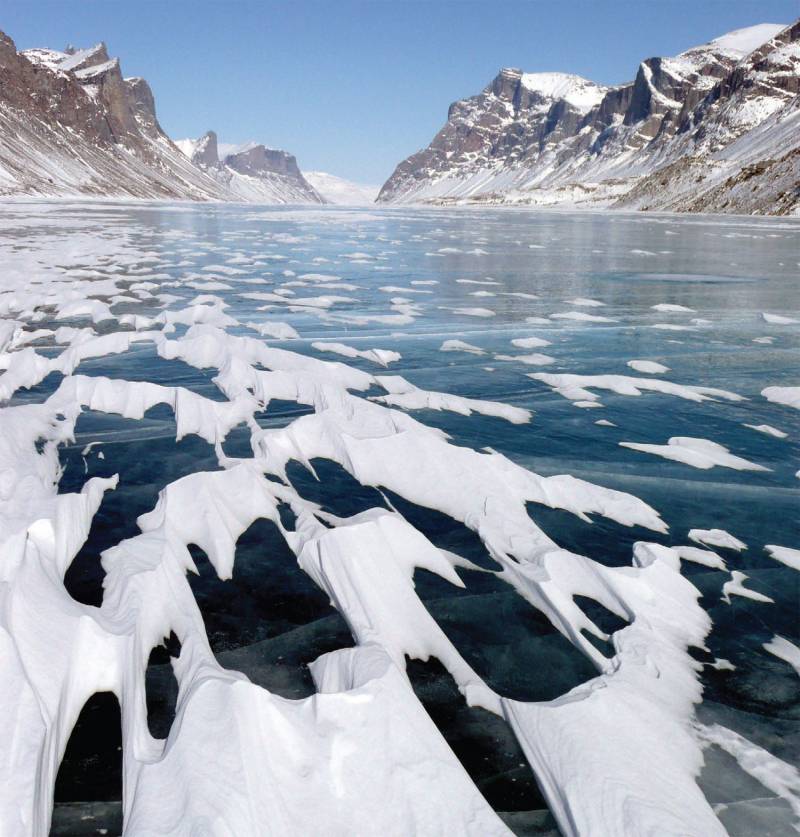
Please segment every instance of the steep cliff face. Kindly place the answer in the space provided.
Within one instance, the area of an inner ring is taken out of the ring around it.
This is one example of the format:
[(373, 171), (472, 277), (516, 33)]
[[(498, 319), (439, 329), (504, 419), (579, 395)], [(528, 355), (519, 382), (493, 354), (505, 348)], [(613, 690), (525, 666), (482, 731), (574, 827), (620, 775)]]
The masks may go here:
[(193, 163), (231, 193), (231, 199), (250, 202), (287, 203), (325, 203), (324, 199), (304, 178), (293, 155), (281, 150), (269, 149), (260, 144), (251, 144), (220, 159), (217, 135), (214, 131), (210, 131), (197, 140), (183, 140), (178, 142), (178, 146)]
[(456, 102), (450, 106), (447, 122), (428, 147), (401, 163), (379, 193), (379, 201), (403, 200), (411, 197), (419, 188), (426, 189), (430, 184), (456, 176), (464, 180), (466, 195), (481, 189), (487, 172), (501, 173), (519, 167), (529, 167), (533, 159), (541, 157), (560, 140), (575, 133), (588, 112), (603, 101), (605, 89), (577, 76), (558, 73), (527, 74), (517, 69), (503, 69), (485, 90), (477, 96)]
[[(699, 193), (706, 193), (709, 207), (724, 210), (725, 182), (735, 183), (740, 172), (754, 163), (753, 154), (777, 163), (748, 176), (748, 181), (772, 177), (779, 168), (785, 181), (792, 157), (776, 165), (800, 140), (781, 131), (781, 146), (764, 132), (757, 143), (739, 142), (741, 138), (783, 111), (790, 122), (800, 80), (799, 23), (788, 27), (766, 24), (734, 32), (671, 58), (649, 58), (640, 64), (633, 82), (607, 89), (584, 79), (559, 73), (526, 74), (518, 70), (503, 70), (481, 94), (451, 105), (447, 123), (427, 148), (401, 163), (379, 193), (380, 202), (419, 202), (479, 201), (497, 203), (621, 205), (648, 208), (694, 209), (703, 205)], [(792, 200), (769, 204), (770, 189), (751, 182), (752, 203), (739, 196), (729, 211), (791, 211)]]
[(39, 49), (18, 53), (12, 40), (0, 33), (0, 195), (112, 195), (148, 198), (225, 199), (225, 193), (214, 180), (190, 164), (162, 131), (156, 117), (152, 93), (144, 79), (123, 79), (118, 60), (110, 58), (103, 43), (88, 50), (61, 52)]
[(0, 32), (0, 195), (83, 195), (288, 203), (324, 202), (299, 172), (295, 158), (288, 153), (255, 146), (219, 162), (216, 135), (210, 132), (201, 140), (180, 148), (168, 138), (158, 122), (152, 90), (143, 78), (123, 78), (118, 58), (110, 57), (104, 43), (85, 50), (33, 49), (18, 53), (12, 40)]

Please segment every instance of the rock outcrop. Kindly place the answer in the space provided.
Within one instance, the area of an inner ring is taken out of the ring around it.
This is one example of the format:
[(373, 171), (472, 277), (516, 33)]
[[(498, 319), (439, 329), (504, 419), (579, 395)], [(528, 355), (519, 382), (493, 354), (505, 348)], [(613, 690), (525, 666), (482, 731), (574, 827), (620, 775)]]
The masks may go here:
[(791, 212), (798, 206), (797, 155), (791, 152), (800, 145), (797, 96), (800, 89), (800, 21), (788, 27), (765, 24), (734, 32), (674, 57), (643, 60), (632, 82), (608, 89), (576, 76), (558, 73), (528, 73), (505, 68), (480, 95), (451, 104), (447, 122), (429, 146), (401, 163), (380, 191), (379, 202), (464, 202), (630, 206), (634, 208), (750, 212)]
[(209, 131), (198, 140), (182, 140), (177, 145), (193, 163), (231, 193), (233, 200), (274, 203), (325, 203), (324, 199), (306, 180), (300, 170), (294, 156), (285, 151), (267, 148), (260, 144), (249, 144), (220, 159), (217, 136), (214, 131)]
[(109, 195), (144, 198), (226, 199), (218, 184), (187, 161), (158, 125), (152, 93), (144, 79), (123, 79), (118, 59), (109, 58), (105, 45), (99, 44), (91, 49), (66, 52), (39, 49), (18, 53), (12, 40), (0, 32), (0, 195)]

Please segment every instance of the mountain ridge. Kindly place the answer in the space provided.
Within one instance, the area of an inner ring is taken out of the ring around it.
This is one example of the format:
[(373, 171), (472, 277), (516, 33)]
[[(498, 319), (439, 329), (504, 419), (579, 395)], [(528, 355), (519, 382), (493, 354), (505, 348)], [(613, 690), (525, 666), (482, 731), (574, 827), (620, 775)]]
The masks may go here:
[(189, 160), (231, 193), (235, 200), (250, 202), (283, 203), (326, 203), (324, 199), (304, 177), (294, 156), (285, 151), (268, 148), (262, 144), (248, 143), (231, 153), (224, 154), (220, 158), (218, 138), (214, 131), (209, 131), (197, 140), (182, 140), (175, 144)]
[(193, 163), (166, 134), (157, 119), (155, 101), (150, 85), (143, 78), (123, 76), (119, 59), (110, 56), (103, 42), (86, 49), (68, 48), (64, 51), (41, 48), (18, 51), (10, 36), (0, 33), (0, 196), (95, 196), (146, 199), (183, 199), (205, 201), (245, 201), (275, 203), (323, 203), (323, 199), (305, 182), (293, 156), (283, 151), (246, 151), (221, 171), (209, 160), (207, 165)]
[[(451, 103), (446, 123), (428, 146), (401, 162), (377, 194), (377, 203), (406, 203), (611, 207), (628, 209), (783, 214), (800, 212), (800, 19), (789, 25), (763, 24), (732, 31), (674, 56), (644, 58), (630, 82), (609, 87), (564, 71), (532, 73), (504, 67), (480, 94)], [(255, 143), (221, 147), (213, 130), (197, 140), (172, 141), (159, 124), (153, 92), (144, 78), (123, 76), (119, 59), (110, 56), (104, 42), (87, 49), (54, 50), (39, 48), (18, 51), (11, 38), (0, 32), (0, 196), (79, 196), (271, 203), (372, 203), (372, 189), (323, 172), (303, 172), (292, 154)]]
[[(640, 62), (633, 81), (610, 88), (564, 73), (531, 74), (505, 67), (481, 93), (450, 105), (447, 121), (428, 146), (400, 163), (379, 192), (379, 203), (465, 203), (610, 206), (630, 208), (754, 212), (792, 212), (800, 201), (799, 172), (791, 151), (799, 143), (785, 129), (772, 144), (756, 129), (778, 113), (793, 127), (800, 111), (797, 94), (800, 83), (800, 21), (789, 25), (763, 24), (735, 31), (671, 57), (651, 57)], [(750, 183), (751, 200), (740, 190), (736, 199), (729, 199), (725, 184), (737, 187), (739, 175)], [(772, 194), (768, 180), (778, 177), (781, 194)], [(741, 139), (754, 130), (751, 147)], [(774, 161), (760, 169), (756, 163)]]

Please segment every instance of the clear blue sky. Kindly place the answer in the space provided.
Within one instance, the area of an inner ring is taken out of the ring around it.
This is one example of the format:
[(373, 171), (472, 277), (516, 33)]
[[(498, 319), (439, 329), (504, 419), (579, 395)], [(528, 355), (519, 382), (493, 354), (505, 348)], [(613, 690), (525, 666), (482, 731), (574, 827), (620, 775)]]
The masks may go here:
[(105, 40), (112, 55), (120, 56), (124, 75), (143, 75), (153, 86), (161, 125), (174, 138), (199, 135), (213, 127), (224, 142), (258, 141), (294, 152), (302, 168), (323, 170), (364, 182), (381, 183), (402, 158), (426, 145), (445, 120), (449, 102), (479, 92), (504, 65), (531, 71), (559, 70), (576, 73), (607, 84), (629, 81), (642, 57), (673, 54), (730, 30), (762, 22), (788, 23), (800, 15), (800, 0), (484, 0), (369, 0), (298, 0), (294, 3), (241, 0), (3, 0), (0, 25), (20, 48), (82, 46)]

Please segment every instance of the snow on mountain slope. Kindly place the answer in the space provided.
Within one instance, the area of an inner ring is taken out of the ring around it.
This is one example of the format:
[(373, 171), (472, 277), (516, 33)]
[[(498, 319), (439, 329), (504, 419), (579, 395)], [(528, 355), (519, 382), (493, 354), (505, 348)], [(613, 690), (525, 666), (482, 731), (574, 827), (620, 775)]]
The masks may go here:
[(546, 102), (563, 100), (580, 112), (586, 112), (601, 102), (607, 88), (598, 85), (591, 81), (575, 75), (555, 72), (548, 73), (523, 73), (521, 77), (521, 84), (526, 90), (539, 95)]
[[(505, 68), (481, 94), (452, 104), (447, 122), (428, 147), (399, 164), (380, 192), (379, 202), (462, 202), (631, 206), (635, 208), (693, 209), (706, 205), (716, 211), (761, 212), (792, 212), (800, 202), (797, 188), (792, 188), (793, 148), (800, 146), (800, 136), (789, 131), (760, 132), (751, 143), (739, 140), (769, 120), (786, 125), (794, 124), (793, 112), (800, 87), (800, 25), (763, 24), (732, 32), (673, 57), (644, 59), (633, 82), (608, 89), (565, 73), (527, 73)], [(736, 201), (726, 205), (724, 184), (745, 170), (752, 200), (741, 189)], [(773, 177), (788, 185), (777, 193), (766, 185), (758, 186), (754, 180)], [(753, 169), (758, 160), (770, 162)]]
[(187, 158), (191, 159), (195, 151), (198, 141), (186, 138), (184, 139), (172, 140), (176, 146)]
[(187, 161), (162, 130), (156, 116), (152, 92), (143, 78), (123, 78), (118, 60), (109, 58), (104, 43), (87, 50), (62, 53), (50, 50), (31, 50), (18, 54), (12, 40), (0, 32), (0, 195), (108, 195), (149, 198), (225, 199), (226, 193), (211, 179)]
[(785, 24), (764, 23), (730, 32), (711, 41), (708, 46), (713, 48), (727, 50), (739, 58), (744, 57), (775, 36), (785, 28)]
[(325, 203), (325, 201), (305, 179), (299, 169), (295, 157), (285, 151), (267, 148), (262, 144), (248, 143), (238, 146), (221, 146), (232, 150), (221, 158), (216, 132), (210, 131), (197, 140), (181, 140), (179, 147), (188, 156), (192, 163), (230, 192), (233, 200), (258, 203)]
[(324, 203), (302, 176), (292, 155), (253, 144), (233, 149), (220, 164), (215, 139), (171, 141), (158, 123), (152, 91), (142, 78), (123, 78), (118, 58), (110, 58), (104, 44), (80, 50), (33, 49), (18, 53), (11, 39), (0, 32), (0, 195), (100, 195), (121, 197), (240, 201), (264, 203)]
[(328, 203), (346, 205), (364, 205), (374, 203), (380, 187), (356, 183), (329, 173), (317, 171), (302, 172), (305, 178)]

